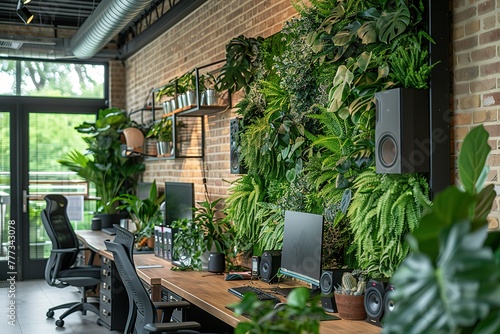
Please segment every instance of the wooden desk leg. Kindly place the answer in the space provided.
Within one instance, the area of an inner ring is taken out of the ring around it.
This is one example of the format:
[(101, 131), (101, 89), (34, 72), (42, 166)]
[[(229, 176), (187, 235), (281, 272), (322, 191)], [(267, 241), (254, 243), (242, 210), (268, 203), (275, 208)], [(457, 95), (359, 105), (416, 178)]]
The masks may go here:
[(151, 288), (151, 299), (153, 302), (157, 302), (161, 301), (161, 285), (157, 284), (153, 284), (150, 288)]

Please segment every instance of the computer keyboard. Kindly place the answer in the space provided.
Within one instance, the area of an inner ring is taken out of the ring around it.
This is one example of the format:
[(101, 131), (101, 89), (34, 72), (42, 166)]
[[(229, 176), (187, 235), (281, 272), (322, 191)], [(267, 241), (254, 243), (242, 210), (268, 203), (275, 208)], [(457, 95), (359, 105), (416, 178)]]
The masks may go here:
[(102, 228), (101, 231), (109, 235), (115, 235), (116, 233), (116, 231), (114, 227), (109, 227), (111, 228)]
[(250, 286), (242, 286), (238, 287), (228, 288), (228, 292), (240, 298), (244, 298), (242, 297), (247, 293), (254, 293), (257, 297), (258, 299), (262, 301), (269, 300), (273, 302), (278, 303), (282, 301), (277, 297), (258, 288)]

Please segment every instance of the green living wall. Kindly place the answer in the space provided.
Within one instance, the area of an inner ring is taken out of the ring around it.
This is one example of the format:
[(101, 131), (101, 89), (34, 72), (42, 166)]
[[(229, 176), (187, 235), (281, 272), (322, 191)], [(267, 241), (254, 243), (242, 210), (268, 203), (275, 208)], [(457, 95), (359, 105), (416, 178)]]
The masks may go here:
[(240, 154), (248, 172), (232, 183), (225, 209), (226, 216), (234, 222), (239, 249), (259, 255), (265, 250), (280, 248), (282, 244), (284, 212), (290, 210), (323, 214), (326, 220), (324, 242), (324, 267), (331, 267), (347, 265), (365, 270), (371, 277), (390, 277), (409, 251), (403, 236), (415, 228), (425, 206), (429, 205), (427, 179), (420, 174), (384, 175), (375, 173), (374, 162), (375, 107), (374, 96), (376, 92), (399, 87), (427, 89), (431, 67), (428, 63), (427, 45), (431, 42), (426, 32), (426, 9), (422, 1), (400, 0), (311, 0), (308, 6), (299, 1), (293, 2), (300, 15), (286, 23), (280, 33), (267, 39), (239, 36), (227, 45), (227, 56), (239, 63), (229, 62), (223, 72), (226, 80), (232, 75), (234, 85), (225, 84), (235, 90), (244, 89), (244, 98), (235, 106), (241, 118)]

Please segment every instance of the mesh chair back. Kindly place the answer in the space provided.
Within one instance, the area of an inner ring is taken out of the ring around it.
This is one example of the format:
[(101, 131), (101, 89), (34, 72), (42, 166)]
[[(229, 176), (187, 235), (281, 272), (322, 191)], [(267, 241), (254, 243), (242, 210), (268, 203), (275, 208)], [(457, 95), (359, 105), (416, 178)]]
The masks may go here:
[(113, 253), (114, 262), (128, 294), (133, 299), (137, 312), (134, 326), (135, 328), (135, 333), (145, 333), (144, 326), (147, 324), (157, 322), (157, 315), (153, 304), (150, 299), (149, 295), (139, 278), (135, 269), (124, 246), (121, 244), (113, 242), (105, 241), (105, 243), (107, 250)]
[[(46, 207), (41, 214), (42, 221), (52, 244), (52, 249), (58, 249), (79, 248), (79, 243), (76, 235), (71, 225), (67, 215), (67, 200), (64, 196), (55, 194), (45, 195)], [(75, 262), (79, 251), (77, 251), (65, 254), (58, 269), (60, 271), (70, 268)], [(46, 270), (46, 278), (51, 285), (52, 275), (54, 270), (56, 254), (52, 253), (48, 261), (47, 267), (51, 270)]]
[[(135, 237), (134, 234), (118, 225), (114, 223), (113, 227), (115, 228), (116, 234), (113, 242), (119, 244), (123, 246), (132, 264), (134, 264), (133, 255), (133, 249), (135, 241)], [(135, 321), (136, 309), (134, 301), (131, 295), (128, 293), (129, 305), (129, 311), (125, 328), (124, 334), (129, 334), (134, 333), (133, 329)]]

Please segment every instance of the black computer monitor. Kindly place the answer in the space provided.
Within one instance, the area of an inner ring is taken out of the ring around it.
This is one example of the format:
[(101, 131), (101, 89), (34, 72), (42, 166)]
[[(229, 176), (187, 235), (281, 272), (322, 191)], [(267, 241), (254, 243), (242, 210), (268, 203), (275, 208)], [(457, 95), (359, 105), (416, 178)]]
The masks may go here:
[(284, 231), (280, 273), (286, 276), (295, 278), (299, 280), (310, 284), (313, 291), (319, 289), (322, 266), (322, 255), (324, 219), (322, 215), (291, 211), (285, 211)]
[(165, 225), (170, 226), (173, 221), (184, 218), (191, 219), (193, 218), (193, 209), (195, 206), (194, 191), (194, 187), (193, 183), (171, 182), (165, 182)]

